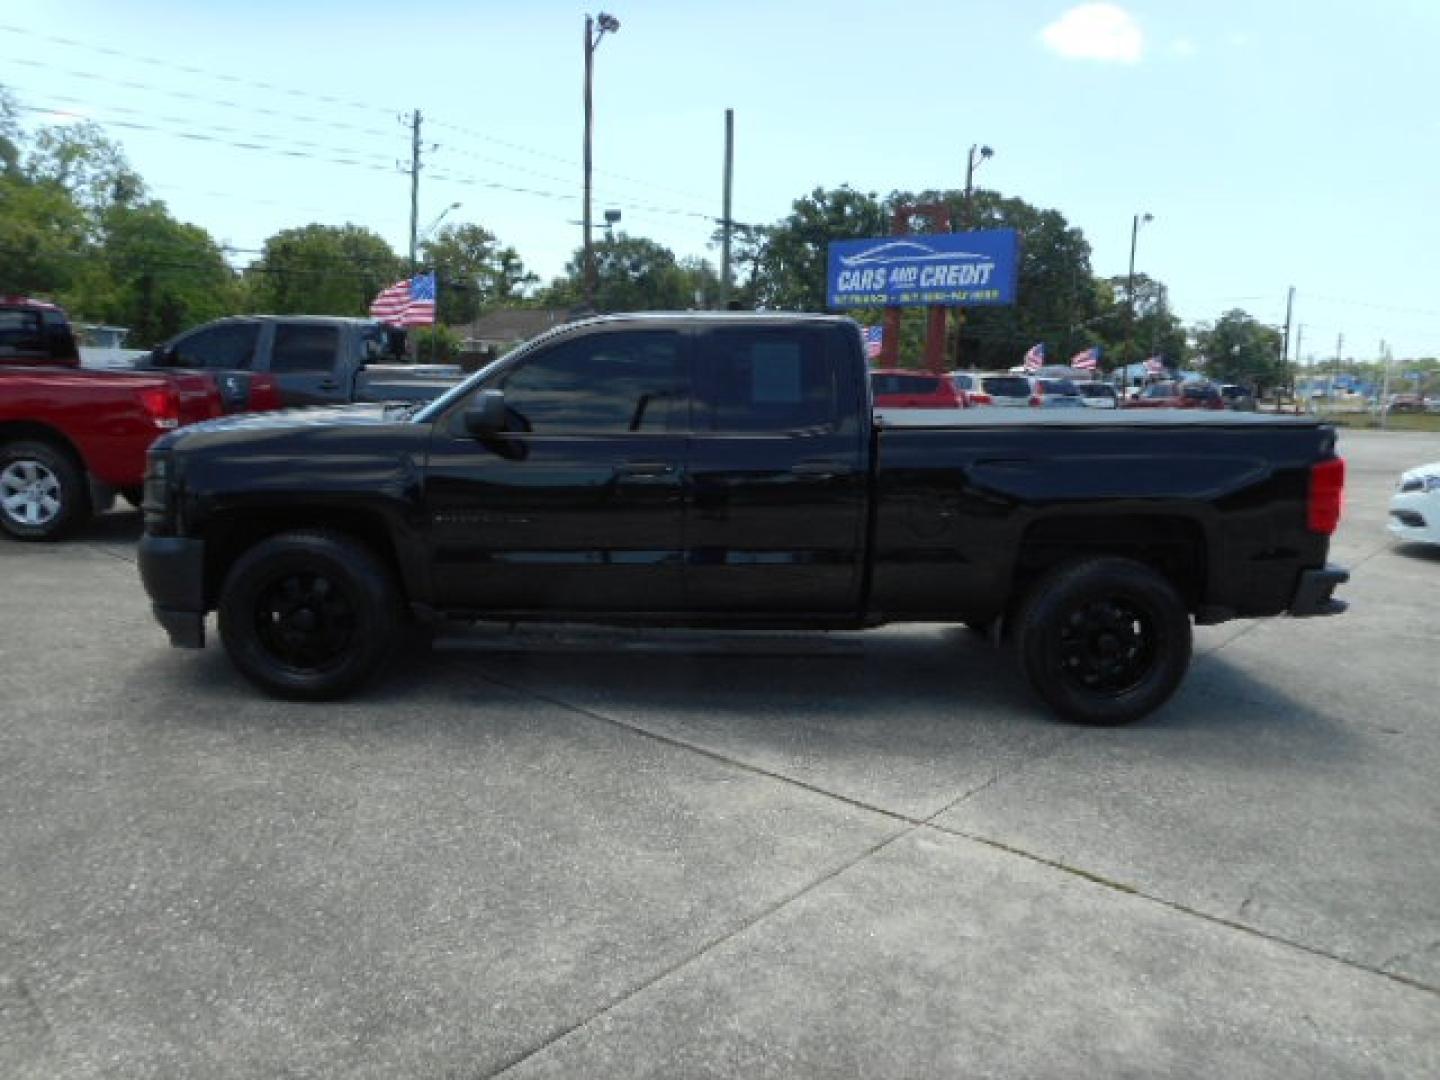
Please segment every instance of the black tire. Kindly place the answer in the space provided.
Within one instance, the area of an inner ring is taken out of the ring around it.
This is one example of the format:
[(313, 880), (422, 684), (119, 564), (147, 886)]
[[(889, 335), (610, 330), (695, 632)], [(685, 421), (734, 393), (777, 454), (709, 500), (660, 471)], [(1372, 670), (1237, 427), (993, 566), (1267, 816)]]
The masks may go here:
[(23, 440), (0, 446), (0, 528), (16, 539), (40, 541), (57, 539), (90, 517), (88, 484), (83, 470), (67, 452), (47, 442), (36, 440)]
[(218, 608), (220, 636), (233, 663), (249, 679), (272, 695), (289, 699), (315, 701), (335, 699), (348, 693), (382, 668), (393, 650), (400, 622), (400, 594), (387, 567), (367, 546), (342, 533), (306, 530), (276, 535), (256, 545), (236, 560), (223, 585)]
[(1191, 624), (1184, 602), (1172, 584), (1150, 567), (1129, 559), (1104, 557), (1067, 564), (1050, 572), (1029, 590), (1012, 625), (1012, 638), (1021, 670), (1035, 692), (1064, 720), (1091, 725), (1118, 725), (1138, 720), (1161, 706), (1175, 692), (1189, 665), (1192, 637)]
[(127, 487), (119, 489), (119, 494), (129, 506), (137, 510), (142, 509), (143, 493), (143, 488), (138, 486), (133, 487)]

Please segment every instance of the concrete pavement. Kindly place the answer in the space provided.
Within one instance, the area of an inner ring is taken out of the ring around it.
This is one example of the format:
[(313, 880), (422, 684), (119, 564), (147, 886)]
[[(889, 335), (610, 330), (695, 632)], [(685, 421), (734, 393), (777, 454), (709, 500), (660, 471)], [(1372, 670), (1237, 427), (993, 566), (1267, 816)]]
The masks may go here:
[(1093, 732), (1052, 722), (989, 646), (953, 628), (907, 626), (863, 635), (678, 635), (550, 630), (458, 633), (352, 703), (314, 708), (263, 700), (235, 676), (219, 651), (172, 652), (150, 619), (132, 564), (135, 514), (108, 515), (82, 540), (48, 548), (0, 543), (0, 664), (7, 673), (0, 709), (0, 1077), (177, 1076), (868, 1076), (1031, 1075), (1427, 1076), (1440, 1074), (1440, 619), (1440, 557), (1391, 545), (1382, 527), (1389, 490), (1400, 468), (1440, 457), (1440, 436), (1345, 432), (1350, 506), (1334, 552), (1356, 570), (1342, 619), (1235, 624), (1200, 631), (1197, 664), (1173, 704), (1138, 727)]

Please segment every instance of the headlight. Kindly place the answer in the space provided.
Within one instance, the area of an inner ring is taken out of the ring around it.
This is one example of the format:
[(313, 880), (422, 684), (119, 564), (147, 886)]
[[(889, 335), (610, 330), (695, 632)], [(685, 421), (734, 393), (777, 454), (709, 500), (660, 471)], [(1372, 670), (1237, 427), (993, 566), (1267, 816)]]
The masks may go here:
[(176, 530), (176, 510), (173, 486), (173, 463), (167, 453), (152, 451), (147, 457), (147, 464), (143, 484), (142, 508), (145, 527), (149, 534), (159, 536), (174, 535)]

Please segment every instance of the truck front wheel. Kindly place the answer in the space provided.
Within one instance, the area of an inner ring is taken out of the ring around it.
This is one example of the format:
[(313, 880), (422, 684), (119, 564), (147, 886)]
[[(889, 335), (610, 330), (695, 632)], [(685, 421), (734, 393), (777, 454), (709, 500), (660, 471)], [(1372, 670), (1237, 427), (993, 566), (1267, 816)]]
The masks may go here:
[(1012, 632), (1020, 667), (1032, 687), (1063, 719), (1093, 725), (1116, 725), (1139, 719), (1162, 705), (1175, 691), (1188, 668), (1191, 652), (1191, 625), (1184, 602), (1172, 584), (1150, 567), (1130, 559), (1102, 557), (1064, 565), (1050, 572), (1030, 589), (1020, 608)]
[(20, 540), (55, 540), (89, 516), (89, 504), (85, 474), (66, 452), (44, 441), (24, 440), (0, 446), (0, 528)]
[(274, 696), (300, 700), (330, 700), (346, 694), (384, 665), (393, 647), (399, 623), (399, 594), (388, 568), (367, 546), (341, 533), (308, 530), (281, 534), (264, 540), (241, 556), (227, 575), (219, 601), (219, 625), (222, 641), (233, 663), (250, 680)]

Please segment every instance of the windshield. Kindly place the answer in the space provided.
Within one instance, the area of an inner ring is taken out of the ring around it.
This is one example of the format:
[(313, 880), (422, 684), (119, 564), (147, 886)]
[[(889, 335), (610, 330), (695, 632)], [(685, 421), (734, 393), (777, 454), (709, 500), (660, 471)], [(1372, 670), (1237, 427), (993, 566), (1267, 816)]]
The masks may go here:
[(1061, 379), (1047, 379), (1041, 380), (1047, 394), (1065, 396), (1078, 396), (1079, 392), (1075, 385), (1067, 380)]

